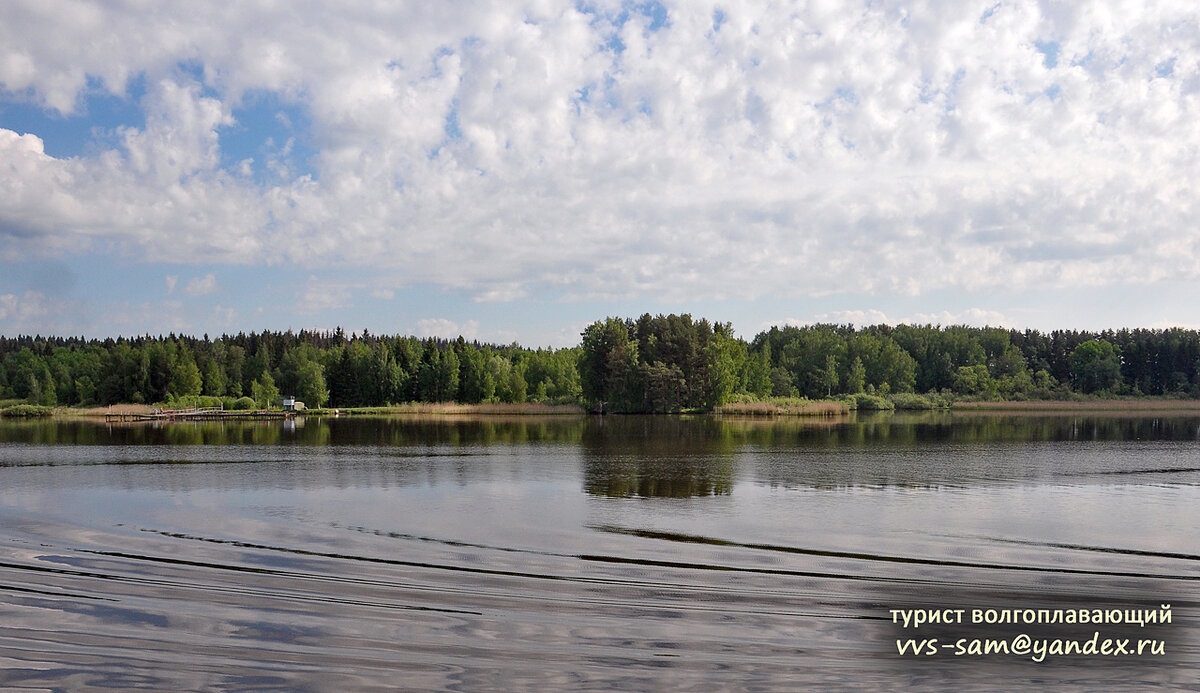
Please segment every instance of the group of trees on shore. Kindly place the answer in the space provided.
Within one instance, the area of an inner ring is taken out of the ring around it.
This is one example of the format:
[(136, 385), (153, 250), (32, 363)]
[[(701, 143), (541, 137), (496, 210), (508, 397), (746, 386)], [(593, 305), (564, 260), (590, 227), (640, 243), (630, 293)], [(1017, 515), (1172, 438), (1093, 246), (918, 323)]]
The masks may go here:
[(21, 399), (41, 405), (97, 405), (121, 403), (167, 403), (191, 397), (249, 398), (256, 407), (277, 406), (282, 395), (293, 395), (311, 407), (381, 406), (398, 402), (577, 401), (580, 393), (575, 351), (492, 346), (459, 339), (451, 341), (410, 337), (380, 337), (366, 333), (347, 335), (340, 329), (335, 332), (267, 332), (199, 339), (177, 335), (99, 340), (30, 337), (0, 338), (0, 399)]
[(733, 337), (729, 324), (693, 323), (689, 316), (644, 316), (636, 321), (612, 318), (591, 324), (583, 334), (581, 374), (585, 399), (616, 411), (670, 411), (682, 408), (709, 408), (739, 396), (754, 398), (798, 396), (813, 399), (859, 394), (928, 393), (983, 399), (1064, 399), (1073, 395), (1176, 396), (1200, 397), (1200, 332), (1181, 329), (1154, 330), (1144, 329), (1095, 332), (1058, 330), (1048, 333), (962, 326), (877, 325), (864, 328), (826, 324), (769, 328), (748, 342)]
[(0, 398), (46, 405), (81, 405), (171, 402), (202, 395), (238, 399), (258, 407), (277, 404), (281, 395), (293, 395), (311, 406), (376, 406), (405, 402), (576, 402), (617, 412), (657, 412), (710, 409), (735, 399), (792, 396), (819, 398), (853, 394), (936, 393), (985, 399), (1064, 398), (1076, 393), (1108, 395), (1170, 395), (1200, 397), (1200, 332), (1188, 330), (1051, 331), (921, 325), (855, 327), (826, 324), (769, 328), (748, 341), (735, 337), (731, 325), (682, 315), (644, 315), (637, 319), (606, 318), (586, 327), (578, 348), (534, 349), (450, 340), (337, 332), (267, 332), (208, 338), (172, 335), (98, 340), (71, 337), (0, 337)]

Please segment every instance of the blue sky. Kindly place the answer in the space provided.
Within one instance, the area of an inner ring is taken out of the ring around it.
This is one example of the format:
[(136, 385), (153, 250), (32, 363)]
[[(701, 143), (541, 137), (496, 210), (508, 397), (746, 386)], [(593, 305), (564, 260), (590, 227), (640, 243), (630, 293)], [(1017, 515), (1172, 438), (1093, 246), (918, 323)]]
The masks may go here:
[(1200, 12), (1185, 6), (1111, 7), (1112, 3), (966, 2), (815, 3), (788, 9), (762, 2), (299, 3), (244, 2), (228, 8), (167, 5), (149, 14), (131, 6), (13, 1), (0, 28), (0, 259), (0, 334), (208, 333), (313, 328), (466, 337), (501, 343), (572, 346), (586, 323), (605, 316), (679, 311), (732, 323), (747, 338), (771, 324), (919, 322), (1059, 328), (1200, 326), (1200, 208), (1195, 199), (1200, 133)]

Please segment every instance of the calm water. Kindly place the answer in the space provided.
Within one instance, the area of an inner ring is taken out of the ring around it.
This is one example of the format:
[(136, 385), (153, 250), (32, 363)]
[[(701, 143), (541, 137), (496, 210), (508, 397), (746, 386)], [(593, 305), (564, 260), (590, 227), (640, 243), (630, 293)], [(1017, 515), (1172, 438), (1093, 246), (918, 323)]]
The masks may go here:
[[(312, 419), (291, 423), (134, 425), (0, 422), (0, 688), (38, 690), (340, 690), (405, 689), (836, 690), (1195, 689), (1200, 683), (1197, 589), (1200, 585), (1200, 418), (884, 415), (840, 422), (761, 422), (669, 417), (494, 419)], [(1155, 626), (935, 626), (912, 630), (892, 623), (890, 608), (1155, 608), (1171, 603), (1173, 623)], [(1163, 656), (1058, 657), (898, 655), (896, 639), (1044, 637), (1085, 640), (1095, 633), (1165, 642)]]

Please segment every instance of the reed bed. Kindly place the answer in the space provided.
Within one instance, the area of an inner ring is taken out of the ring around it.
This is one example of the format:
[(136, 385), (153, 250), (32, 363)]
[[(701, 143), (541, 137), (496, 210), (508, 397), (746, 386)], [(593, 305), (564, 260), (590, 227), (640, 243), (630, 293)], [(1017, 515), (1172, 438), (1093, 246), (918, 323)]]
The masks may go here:
[(743, 402), (732, 402), (716, 407), (713, 413), (720, 415), (773, 417), (774, 416), (810, 416), (819, 417), (844, 415), (849, 413), (850, 407), (844, 402), (821, 400), (808, 400), (796, 398), (777, 398), (770, 400)]

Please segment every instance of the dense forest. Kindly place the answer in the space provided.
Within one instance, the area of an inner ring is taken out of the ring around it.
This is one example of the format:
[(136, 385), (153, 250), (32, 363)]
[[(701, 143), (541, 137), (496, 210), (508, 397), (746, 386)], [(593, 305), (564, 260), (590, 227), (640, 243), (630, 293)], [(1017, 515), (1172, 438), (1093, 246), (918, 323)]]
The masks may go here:
[(24, 399), (41, 405), (77, 405), (127, 403), (168, 403), (199, 396), (241, 400), (246, 408), (277, 406), (282, 395), (295, 396), (310, 407), (380, 406), (398, 402), (578, 401), (580, 391), (576, 349), (534, 350), (446, 340), (375, 336), (365, 332), (348, 336), (340, 329), (334, 333), (300, 332), (241, 334), (211, 340), (177, 335), (99, 340), (36, 337), (0, 338), (0, 398)]
[(380, 406), (405, 402), (527, 402), (579, 403), (615, 412), (660, 412), (710, 409), (730, 401), (783, 397), (824, 398), (868, 393), (877, 397), (921, 392), (981, 399), (1061, 399), (1081, 394), (1200, 396), (1200, 332), (1189, 330), (1052, 331), (909, 325), (771, 327), (748, 342), (734, 335), (731, 324), (692, 319), (691, 315), (646, 315), (636, 319), (607, 318), (585, 328), (579, 347), (541, 350), (474, 342), (342, 332), (268, 332), (199, 338), (173, 335), (99, 340), (36, 336), (0, 337), (0, 400), (19, 400), (42, 405), (88, 405), (184, 402), (207, 396), (239, 408), (277, 406), (282, 395), (296, 396), (310, 407)]

